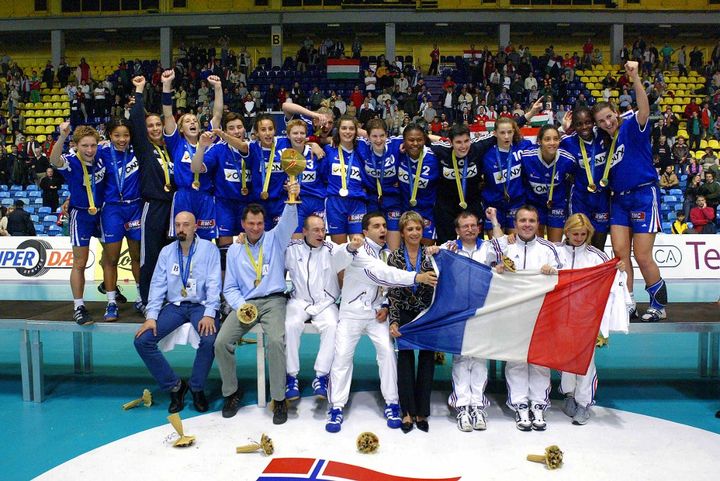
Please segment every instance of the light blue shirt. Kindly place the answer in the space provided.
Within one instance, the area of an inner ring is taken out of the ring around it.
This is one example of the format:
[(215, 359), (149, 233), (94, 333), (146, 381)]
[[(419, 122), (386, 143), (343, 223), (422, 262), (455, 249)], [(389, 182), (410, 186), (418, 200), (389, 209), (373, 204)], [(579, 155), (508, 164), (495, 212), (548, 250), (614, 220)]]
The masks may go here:
[(259, 298), (278, 293), (284, 293), (286, 289), (285, 270), (285, 251), (293, 233), (298, 225), (298, 219), (297, 206), (293, 204), (286, 204), (281, 217), (275, 228), (263, 234), (255, 244), (246, 243), (255, 261), (258, 261), (260, 248), (263, 245), (262, 281), (256, 288), (254, 284), (256, 277), (255, 269), (247, 253), (245, 244), (234, 244), (228, 249), (224, 289), (225, 299), (235, 311), (249, 299)]
[[(181, 302), (190, 302), (205, 305), (204, 315), (214, 318), (220, 306), (220, 296), (222, 281), (219, 251), (213, 243), (195, 236), (196, 249), (190, 267), (188, 285), (194, 282), (195, 289), (187, 289), (188, 296), (182, 298), (181, 291), (183, 286), (179, 268), (178, 249), (178, 240), (164, 247), (161, 251), (153, 275), (150, 287), (146, 319), (157, 319), (161, 309), (166, 301), (177, 305)], [(183, 256), (183, 266), (187, 264), (187, 256)]]

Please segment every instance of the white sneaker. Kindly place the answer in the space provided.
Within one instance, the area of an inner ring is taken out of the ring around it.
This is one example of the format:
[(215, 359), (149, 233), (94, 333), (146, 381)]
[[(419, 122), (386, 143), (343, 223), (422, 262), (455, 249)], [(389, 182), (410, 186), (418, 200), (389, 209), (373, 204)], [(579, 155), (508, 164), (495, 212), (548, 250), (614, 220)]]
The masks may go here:
[(577, 411), (578, 406), (573, 395), (566, 395), (562, 409), (562, 411), (569, 417), (574, 417)]
[(589, 408), (583, 406), (577, 405), (577, 411), (575, 415), (572, 419), (572, 425), (585, 425), (589, 421), (590, 417), (590, 412)]
[(532, 430), (542, 431), (546, 429), (546, 423), (544, 419), (544, 410), (547, 406), (540, 404), (534, 404), (531, 409), (532, 419)]
[(524, 431), (530, 431), (532, 426), (530, 418), (530, 412), (527, 404), (522, 404), (517, 407), (516, 413), (516, 425), (519, 430)]
[(648, 308), (647, 312), (641, 316), (641, 322), (657, 322), (664, 319), (667, 317), (665, 309), (663, 307), (662, 309)]
[(470, 414), (472, 425), (473, 430), (487, 430), (487, 425), (486, 421), (487, 417), (486, 413), (481, 407), (477, 406), (471, 406)]
[(458, 408), (457, 421), (457, 426), (460, 431), (465, 432), (473, 432), (473, 426), (471, 416), (467, 406), (463, 406)]

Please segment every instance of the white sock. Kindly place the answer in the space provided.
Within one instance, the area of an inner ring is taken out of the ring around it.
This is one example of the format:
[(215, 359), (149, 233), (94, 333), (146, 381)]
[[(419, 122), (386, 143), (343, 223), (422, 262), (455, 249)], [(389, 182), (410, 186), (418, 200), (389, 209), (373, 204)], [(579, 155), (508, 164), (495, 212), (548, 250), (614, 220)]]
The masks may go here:
[(81, 299), (73, 299), (74, 307), (74, 309), (76, 309), (81, 306), (84, 306), (84, 299), (80, 298)]
[(114, 291), (107, 291), (107, 295), (108, 303), (111, 304), (115, 304), (116, 302), (116, 295), (117, 291), (113, 290)]

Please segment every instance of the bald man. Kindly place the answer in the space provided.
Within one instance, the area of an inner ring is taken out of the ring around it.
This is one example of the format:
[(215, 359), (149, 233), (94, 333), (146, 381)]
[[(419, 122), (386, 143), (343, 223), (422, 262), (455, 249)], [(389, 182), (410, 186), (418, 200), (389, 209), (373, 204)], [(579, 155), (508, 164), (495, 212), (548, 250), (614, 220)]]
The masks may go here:
[[(214, 359), (214, 344), (219, 325), (220, 292), (222, 286), (219, 251), (213, 243), (198, 237), (195, 216), (184, 210), (176, 215), (174, 225), (177, 240), (161, 250), (151, 281), (146, 314), (146, 320), (137, 332), (134, 344), (140, 356), (162, 389), (170, 393), (171, 400), (168, 411), (174, 413), (183, 410), (185, 395), (190, 388), (195, 409), (200, 412), (208, 411), (208, 403), (204, 393), (204, 386)], [(188, 382), (179, 378), (174, 372), (158, 348), (158, 342), (185, 323), (190, 323), (200, 336), (191, 376)]]

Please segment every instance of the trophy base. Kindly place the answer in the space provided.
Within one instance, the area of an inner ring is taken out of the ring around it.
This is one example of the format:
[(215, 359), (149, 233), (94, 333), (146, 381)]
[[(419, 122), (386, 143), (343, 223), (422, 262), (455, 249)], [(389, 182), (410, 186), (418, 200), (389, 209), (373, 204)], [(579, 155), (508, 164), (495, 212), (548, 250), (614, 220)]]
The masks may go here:
[(300, 204), (303, 202), (299, 199), (289, 199), (284, 202), (287, 204)]

